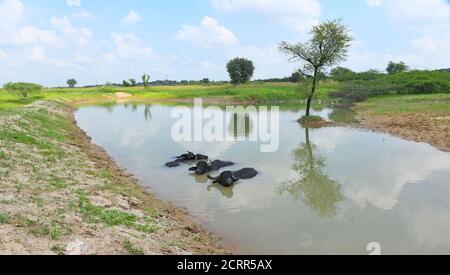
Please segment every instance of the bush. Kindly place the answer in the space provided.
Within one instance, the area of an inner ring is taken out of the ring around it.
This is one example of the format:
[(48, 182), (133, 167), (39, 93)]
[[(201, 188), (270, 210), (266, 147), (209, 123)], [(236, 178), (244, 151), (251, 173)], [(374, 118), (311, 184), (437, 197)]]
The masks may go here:
[(396, 87), (398, 93), (405, 94), (421, 94), (444, 93), (450, 93), (450, 74), (440, 71), (412, 71), (408, 72), (390, 75), (386, 77), (386, 82), (390, 83)]
[(330, 93), (330, 97), (339, 99), (343, 100), (347, 102), (354, 103), (361, 102), (373, 96), (379, 96), (388, 94), (393, 93), (393, 90), (395, 90), (395, 87), (389, 83), (386, 83), (382, 81), (360, 81), (352, 81), (343, 83), (338, 91), (332, 92)]
[[(330, 93), (330, 97), (341, 99), (347, 102), (354, 103), (363, 101), (370, 97), (391, 94), (421, 94), (444, 93), (450, 93), (450, 74), (442, 71), (411, 71), (387, 75), (380, 75), (370, 80), (363, 80), (363, 79), (347, 81), (343, 82), (339, 90)], [(363, 73), (359, 75), (365, 78), (371, 74)]]
[(14, 83), (10, 82), (10, 83), (5, 84), (3, 88), (7, 91), (10, 92), (15, 93), (24, 98), (28, 97), (29, 93), (42, 91), (43, 87), (42, 86), (37, 84), (20, 82)]
[(376, 80), (384, 77), (385, 75), (375, 70), (370, 70), (365, 72), (361, 72), (359, 73), (353, 72), (345, 68), (341, 68), (339, 67), (337, 68), (336, 68), (331, 71), (331, 75), (332, 79), (341, 82), (354, 81), (358, 80), (363, 81), (367, 81)]

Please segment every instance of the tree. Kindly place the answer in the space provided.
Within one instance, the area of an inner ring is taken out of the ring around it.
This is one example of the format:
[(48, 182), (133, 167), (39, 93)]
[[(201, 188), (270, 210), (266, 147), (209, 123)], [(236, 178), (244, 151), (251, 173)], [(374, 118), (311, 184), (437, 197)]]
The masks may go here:
[(22, 83), (24, 82), (14, 83), (10, 82), (10, 83), (5, 84), (3, 88), (7, 91), (9, 92), (18, 94), (19, 96), (23, 98), (27, 98), (29, 94), (29, 93), (42, 91), (43, 87), (42, 86), (37, 84), (31, 83)]
[(300, 82), (303, 78), (302, 74), (299, 72), (295, 72), (291, 74), (290, 80), (291, 82), (296, 83)]
[(405, 72), (409, 70), (409, 67), (403, 62), (396, 63), (391, 61), (388, 65), (388, 66), (386, 70), (389, 74), (393, 74), (398, 73)]
[(333, 80), (339, 81), (343, 81), (355, 74), (353, 71), (347, 68), (343, 67), (336, 67), (331, 70), (330, 75), (331, 76)]
[(149, 75), (145, 74), (143, 74), (142, 77), (142, 79), (144, 87), (147, 87), (149, 85), (150, 77)]
[(130, 87), (131, 85), (128, 81), (124, 80), (122, 86), (125, 87)]
[(201, 81), (202, 83), (206, 85), (210, 83), (210, 82), (209, 78), (203, 78)]
[(77, 85), (77, 81), (74, 79), (68, 79), (66, 83), (68, 84), (69, 88), (73, 88)]
[(311, 33), (312, 37), (310, 41), (304, 43), (292, 44), (286, 42), (282, 42), (279, 47), (280, 51), (288, 55), (291, 61), (297, 61), (301, 62), (303, 66), (301, 70), (302, 74), (308, 76), (312, 79), (312, 86), (310, 91), (306, 93), (307, 103), (306, 117), (310, 116), (311, 105), (317, 88), (321, 73), (323, 73), (326, 68), (334, 65), (346, 59), (347, 55), (352, 39), (349, 35), (346, 26), (344, 26), (340, 20), (333, 20), (314, 26)]
[(136, 86), (137, 85), (137, 81), (134, 79), (129, 79), (129, 82), (132, 87)]
[(227, 70), (229, 74), (232, 83), (236, 85), (247, 83), (252, 78), (255, 68), (252, 61), (249, 60), (244, 58), (235, 58), (228, 62), (227, 66)]

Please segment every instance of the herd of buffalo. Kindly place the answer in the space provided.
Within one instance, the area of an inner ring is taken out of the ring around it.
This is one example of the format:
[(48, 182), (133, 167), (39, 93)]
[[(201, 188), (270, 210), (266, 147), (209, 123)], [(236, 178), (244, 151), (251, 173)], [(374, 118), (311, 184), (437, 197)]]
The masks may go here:
[[(203, 175), (218, 171), (223, 168), (233, 166), (234, 164), (233, 162), (229, 162), (218, 160), (213, 161), (209, 161), (209, 157), (204, 155), (189, 152), (175, 158), (175, 160), (167, 163), (165, 165), (170, 168), (178, 167), (183, 163), (195, 163), (195, 165), (188, 170), (198, 175)], [(236, 171), (228, 171), (222, 172), (219, 176), (215, 177), (208, 175), (206, 176), (214, 182), (226, 187), (230, 187), (234, 185), (237, 181), (250, 179), (256, 177), (258, 173), (255, 169), (251, 168), (246, 168)]]

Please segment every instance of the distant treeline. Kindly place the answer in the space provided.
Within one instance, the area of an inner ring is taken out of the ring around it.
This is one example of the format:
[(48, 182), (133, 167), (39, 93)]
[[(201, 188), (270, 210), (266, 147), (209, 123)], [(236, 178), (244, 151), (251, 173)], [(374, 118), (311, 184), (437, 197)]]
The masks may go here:
[[(371, 70), (364, 72), (354, 72), (346, 68), (339, 67), (332, 70), (329, 74), (322, 73), (320, 77), (322, 79), (331, 79), (340, 82), (363, 81), (370, 81), (379, 80), (386, 76), (392, 75), (393, 74), (388, 74), (375, 70)], [(201, 80), (183, 80), (179, 81), (173, 80), (157, 80), (148, 83), (148, 86), (166, 86), (189, 85), (220, 85), (229, 84), (229, 81), (213, 81), (206, 78)], [(294, 72), (290, 77), (276, 78), (258, 79), (250, 81), (250, 83), (287, 83), (285, 82), (297, 83), (309, 78), (304, 76), (299, 72)], [(433, 71), (413, 71), (397, 72), (400, 73), (404, 73), (409, 72), (408, 76), (414, 75), (416, 79), (410, 80), (413, 82), (422, 81), (422, 86), (425, 77), (429, 83), (433, 81), (427, 77), (432, 72), (450, 74), (450, 68), (446, 69), (442, 69)], [(123, 83), (105, 83), (107, 84), (95, 85), (90, 85), (82, 86), (82, 88), (94, 88), (106, 86), (119, 87), (125, 87)], [(431, 87), (424, 87), (420, 88), (414, 87), (413, 91), (418, 92), (416, 91), (424, 92), (422, 91)], [(141, 81), (131, 86), (132, 87), (143, 87), (144, 85)], [(436, 76), (441, 76), (438, 73)], [(55, 87), (58, 88), (65, 88), (63, 87)], [(442, 77), (438, 78), (442, 80)]]

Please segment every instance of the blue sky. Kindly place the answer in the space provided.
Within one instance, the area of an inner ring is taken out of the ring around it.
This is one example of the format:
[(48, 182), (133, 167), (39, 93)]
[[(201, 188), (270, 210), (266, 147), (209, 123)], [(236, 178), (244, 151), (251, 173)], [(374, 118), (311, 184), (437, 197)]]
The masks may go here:
[(146, 1), (140, 0), (0, 0), (0, 85), (10, 81), (28, 81), (41, 83), (48, 86), (63, 86), (68, 78), (76, 78), (80, 84), (103, 84), (107, 82), (120, 82), (124, 79), (138, 78), (144, 72), (150, 74), (153, 80), (167, 78), (176, 80), (209, 78), (216, 80), (227, 79), (225, 64), (231, 58), (238, 56), (250, 58), (256, 64), (255, 78), (283, 77), (293, 72), (298, 65), (287, 62), (286, 58), (276, 50), (280, 41), (306, 41), (311, 26), (324, 20), (342, 18), (349, 27), (355, 40), (348, 59), (343, 65), (358, 71), (370, 69), (384, 69), (389, 60), (404, 61), (414, 68), (427, 69), (450, 67), (450, 3), (446, 0), (348, 0), (344, 1), (326, 0), (187, 0)]

